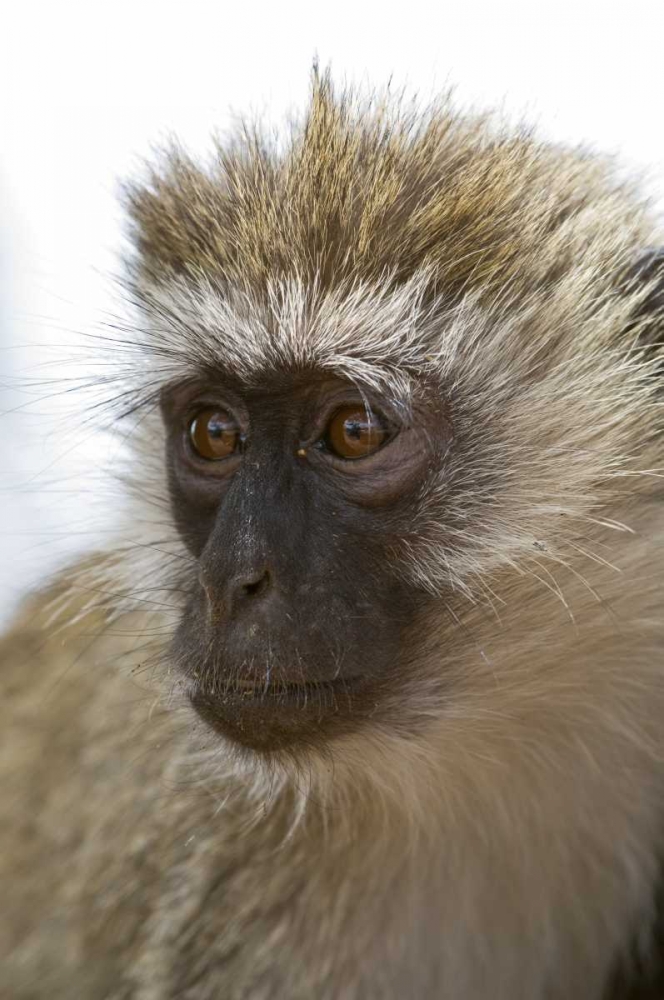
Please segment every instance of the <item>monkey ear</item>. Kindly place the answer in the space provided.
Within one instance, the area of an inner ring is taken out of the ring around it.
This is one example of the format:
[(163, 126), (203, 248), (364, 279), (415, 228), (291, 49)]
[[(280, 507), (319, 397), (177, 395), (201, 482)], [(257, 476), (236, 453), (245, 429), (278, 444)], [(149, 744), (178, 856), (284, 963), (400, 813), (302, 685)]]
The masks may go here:
[(627, 285), (631, 291), (638, 291), (640, 287), (647, 286), (647, 291), (635, 310), (634, 319), (640, 328), (639, 341), (642, 345), (663, 346), (664, 342), (664, 247), (662, 248), (649, 248), (641, 253), (629, 271)]
[(664, 247), (646, 250), (639, 256), (633, 270), (633, 278), (635, 282), (642, 282), (653, 286), (651, 292), (643, 303), (644, 313), (659, 312), (664, 310)]

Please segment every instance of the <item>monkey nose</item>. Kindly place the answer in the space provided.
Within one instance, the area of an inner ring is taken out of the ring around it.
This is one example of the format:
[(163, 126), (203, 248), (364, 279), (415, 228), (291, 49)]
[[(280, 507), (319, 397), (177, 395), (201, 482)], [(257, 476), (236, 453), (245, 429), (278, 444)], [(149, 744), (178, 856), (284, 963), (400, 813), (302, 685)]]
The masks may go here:
[(247, 611), (267, 613), (267, 606), (273, 603), (268, 599), (277, 593), (276, 583), (273, 572), (265, 563), (242, 567), (237, 567), (224, 574), (218, 572), (201, 570), (199, 574), (199, 582), (205, 595), (209, 612), (215, 622), (229, 621)]

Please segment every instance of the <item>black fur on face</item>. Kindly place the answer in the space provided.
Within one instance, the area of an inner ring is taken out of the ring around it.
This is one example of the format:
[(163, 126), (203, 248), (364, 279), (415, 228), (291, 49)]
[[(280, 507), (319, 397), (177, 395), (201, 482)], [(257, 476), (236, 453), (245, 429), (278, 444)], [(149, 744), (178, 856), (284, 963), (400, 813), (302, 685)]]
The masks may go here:
[[(174, 657), (187, 680), (191, 702), (213, 727), (245, 746), (269, 752), (293, 744), (316, 742), (355, 727), (363, 719), (379, 712), (383, 693), (400, 681), (416, 621), (433, 600), (401, 573), (395, 555), (413, 523), (422, 486), (437, 467), (437, 452), (449, 438), (440, 406), (423, 403), (406, 412), (402, 406), (361, 392), (347, 380), (310, 377), (292, 378), (272, 387), (247, 389), (213, 379), (165, 392), (162, 407), (168, 434), (168, 463), (172, 507), (177, 527), (198, 565), (198, 580), (173, 642)], [(366, 457), (348, 459), (335, 454), (325, 433), (335, 415), (354, 405), (375, 415), (385, 439)], [(234, 448), (220, 460), (211, 461), (197, 453), (191, 430), (198, 415), (221, 411), (234, 429)]]

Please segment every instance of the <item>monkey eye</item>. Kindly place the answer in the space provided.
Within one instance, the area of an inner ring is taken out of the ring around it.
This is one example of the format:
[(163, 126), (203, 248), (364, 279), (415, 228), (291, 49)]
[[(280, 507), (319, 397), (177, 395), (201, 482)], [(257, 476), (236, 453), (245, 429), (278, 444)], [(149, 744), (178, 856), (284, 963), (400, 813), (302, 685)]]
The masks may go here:
[(234, 417), (225, 410), (210, 407), (200, 411), (189, 423), (188, 432), (190, 442), (193, 449), (198, 456), (209, 461), (219, 461), (227, 458), (234, 454), (241, 448), (242, 438), (237, 422)]
[(383, 417), (361, 404), (347, 405), (336, 411), (326, 428), (323, 438), (324, 443), (328, 450), (338, 457), (351, 460), (364, 458), (376, 452), (386, 443), (390, 436), (390, 432)]

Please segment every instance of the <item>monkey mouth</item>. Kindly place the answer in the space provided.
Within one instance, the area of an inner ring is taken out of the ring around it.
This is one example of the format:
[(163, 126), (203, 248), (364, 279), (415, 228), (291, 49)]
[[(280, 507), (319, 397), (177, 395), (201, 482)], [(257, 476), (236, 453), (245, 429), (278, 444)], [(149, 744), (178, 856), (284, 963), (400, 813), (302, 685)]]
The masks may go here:
[(328, 680), (289, 682), (236, 678), (222, 689), (221, 697), (244, 699), (298, 701), (331, 695), (340, 696), (348, 694), (362, 681), (362, 677), (339, 677)]
[(299, 743), (311, 744), (315, 740), (326, 740), (336, 731), (349, 728), (353, 720), (362, 715), (369, 680), (363, 675), (307, 682), (261, 682), (250, 678), (236, 679), (211, 691), (200, 685), (191, 690), (189, 696), (192, 706), (207, 725), (232, 741), (255, 750), (272, 752)]

